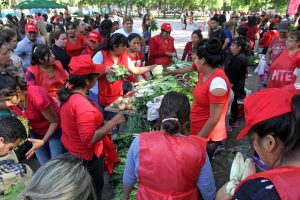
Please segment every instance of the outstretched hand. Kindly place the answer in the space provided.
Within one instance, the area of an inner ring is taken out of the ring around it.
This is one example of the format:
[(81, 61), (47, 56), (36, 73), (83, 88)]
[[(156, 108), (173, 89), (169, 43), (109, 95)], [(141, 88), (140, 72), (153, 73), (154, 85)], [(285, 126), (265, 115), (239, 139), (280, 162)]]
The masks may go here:
[(37, 150), (43, 146), (45, 142), (44, 141), (44, 140), (29, 138), (28, 137), (28, 142), (29, 140), (32, 144), (33, 145), (31, 149), (25, 154), (27, 160), (28, 159), (35, 153), (36, 149)]

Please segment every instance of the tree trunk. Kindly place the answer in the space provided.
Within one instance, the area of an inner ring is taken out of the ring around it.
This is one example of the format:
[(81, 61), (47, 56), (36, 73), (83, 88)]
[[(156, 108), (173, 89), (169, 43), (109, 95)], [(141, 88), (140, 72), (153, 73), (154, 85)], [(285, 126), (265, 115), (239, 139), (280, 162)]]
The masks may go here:
[(83, 1), (81, 0), (78, 4), (79, 14), (77, 15), (82, 16), (83, 16)]
[(164, 5), (163, 18), (166, 19), (166, 0), (164, 0)]

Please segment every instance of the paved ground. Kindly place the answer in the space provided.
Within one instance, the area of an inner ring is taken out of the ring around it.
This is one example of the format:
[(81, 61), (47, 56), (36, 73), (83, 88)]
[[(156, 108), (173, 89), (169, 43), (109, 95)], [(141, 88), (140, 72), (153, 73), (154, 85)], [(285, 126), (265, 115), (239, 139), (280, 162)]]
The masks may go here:
[[(240, 122), (240, 128), (233, 131), (229, 136), (226, 142), (226, 150), (222, 154), (217, 156), (212, 163), (214, 173), (216, 182), (218, 188), (224, 184), (228, 180), (230, 168), (231, 167), (232, 157), (236, 151), (241, 151), (245, 155), (250, 155), (251, 149), (249, 142), (247, 138), (238, 143), (237, 143), (236, 139), (236, 135), (243, 125), (245, 120), (241, 119)], [(181, 58), (183, 50), (185, 46), (186, 42), (190, 41), (192, 30), (193, 32), (193, 25), (188, 25), (186, 30), (182, 30), (182, 28), (179, 20), (166, 20), (158, 19), (157, 22), (159, 26), (163, 23), (167, 22), (171, 24), (173, 31), (171, 35), (175, 40), (175, 47), (177, 51), (178, 56)], [(246, 82), (246, 88), (255, 91), (257, 82), (257, 76), (253, 75), (253, 70), (251, 67), (249, 70), (250, 74)], [(105, 185), (103, 191), (103, 199), (108, 200), (112, 199), (113, 195), (112, 187), (109, 184), (107, 180), (109, 175), (105, 175)], [(26, 162), (33, 168), (34, 172), (40, 167), (35, 157)], [(140, 29), (142, 20), (137, 18), (134, 21), (134, 26)], [(203, 32), (204, 39), (207, 37), (207, 32)], [(155, 35), (161, 32), (157, 31), (152, 34)]]

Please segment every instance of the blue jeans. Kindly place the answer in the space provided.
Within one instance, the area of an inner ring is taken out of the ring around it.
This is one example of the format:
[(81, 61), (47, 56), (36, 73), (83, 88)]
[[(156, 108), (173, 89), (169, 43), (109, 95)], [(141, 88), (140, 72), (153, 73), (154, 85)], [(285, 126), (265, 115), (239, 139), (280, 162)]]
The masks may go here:
[[(53, 133), (53, 134), (49, 139), (47, 143), (46, 143), (40, 148), (35, 152), (36, 156), (38, 160), (41, 165), (45, 164), (47, 161), (61, 154), (62, 154), (62, 146), (61, 137), (62, 133), (61, 129), (60, 129)], [(36, 133), (31, 130), (30, 131), (29, 133), (31, 138), (38, 139), (43, 139), (44, 136), (36, 134)]]

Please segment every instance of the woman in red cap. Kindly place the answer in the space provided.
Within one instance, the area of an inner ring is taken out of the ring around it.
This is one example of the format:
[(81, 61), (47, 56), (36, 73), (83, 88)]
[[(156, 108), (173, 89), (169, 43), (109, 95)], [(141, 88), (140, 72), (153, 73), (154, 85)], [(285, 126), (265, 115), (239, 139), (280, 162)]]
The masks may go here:
[(32, 57), (31, 60), (31, 65), (26, 72), (26, 80), (28, 85), (37, 85), (42, 87), (47, 90), (56, 102), (59, 103), (58, 98), (57, 92), (60, 87), (67, 81), (68, 73), (64, 69), (60, 61), (55, 59), (49, 46), (47, 45), (39, 45), (33, 47)]
[(153, 64), (162, 65), (165, 67), (172, 63), (172, 58), (177, 56), (176, 50), (174, 46), (174, 38), (170, 36), (172, 29), (171, 25), (168, 23), (163, 23), (161, 26), (161, 32), (160, 34), (155, 36), (150, 39), (149, 61), (149, 64)]
[(246, 200), (250, 199), (265, 200), (289, 200), (300, 199), (300, 190), (297, 188), (300, 183), (300, 96), (284, 90), (275, 88), (270, 88), (251, 95), (245, 99), (244, 104), (246, 123), (246, 127), (238, 134), (238, 141), (249, 133), (254, 149), (262, 160), (272, 169), (251, 175), (244, 180), (237, 186), (233, 197), (225, 193), (225, 185), (219, 190), (216, 200), (233, 199), (241, 199)]
[(66, 22), (67, 40), (66, 47), (66, 51), (70, 57), (76, 56), (80, 55), (85, 46), (84, 41), (84, 39), (76, 34), (76, 25), (72, 22), (68, 22), (67, 24)]
[(33, 147), (26, 153), (27, 158), (29, 158), (35, 153), (40, 164), (43, 165), (49, 160), (61, 154), (62, 153), (61, 134), (59, 115), (59, 107), (53, 99), (44, 88), (34, 85), (27, 85), (24, 79), (19, 77), (15, 77), (14, 74), (2, 73), (0, 76), (0, 91), (1, 101), (4, 101), (11, 111), (17, 116), (27, 119), (29, 123), (29, 133), (30, 137), (29, 141), (33, 143)]
[[(108, 36), (103, 44), (94, 56), (93, 59), (94, 63), (101, 64), (102, 67), (107, 69), (105, 72), (110, 73), (110, 68), (117, 65), (123, 66), (129, 70), (133, 74), (143, 74), (153, 69), (156, 66), (139, 67), (135, 67), (129, 58), (128, 54), (125, 50), (128, 45), (128, 39), (123, 35), (119, 33), (115, 33), (111, 36)], [(99, 93), (99, 103), (103, 110), (107, 106), (114, 102), (117, 98), (123, 94), (122, 83), (124, 81), (118, 80), (112, 83), (108, 82), (104, 72), (100, 77), (98, 81)]]
[(298, 31), (290, 34), (286, 41), (286, 48), (277, 58), (272, 64), (270, 67), (270, 75), (268, 84), (268, 88), (280, 88), (287, 85), (291, 84), (295, 82), (300, 82), (300, 32)]
[(185, 132), (185, 127), (189, 117), (190, 109), (190, 105), (186, 96), (180, 93), (174, 92), (168, 92), (163, 99), (159, 111), (158, 130), (147, 133), (142, 133), (134, 139), (131, 145), (127, 156), (125, 169), (123, 177), (123, 183), (124, 187), (123, 200), (129, 200), (130, 193), (137, 179), (139, 179), (139, 183), (137, 193), (137, 200), (165, 200), (169, 199), (184, 200), (210, 200), (214, 199), (216, 189), (210, 163), (206, 151), (206, 140), (197, 136), (188, 137), (181, 134)]
[(101, 192), (103, 185), (103, 159), (102, 152), (107, 148), (102, 145), (105, 145), (104, 141), (108, 142), (106, 135), (117, 125), (123, 122), (124, 118), (122, 115), (118, 114), (111, 120), (104, 124), (103, 116), (95, 104), (87, 98), (87, 93), (91, 87), (93, 87), (100, 74), (104, 74), (106, 68), (95, 65), (89, 55), (82, 55), (77, 57), (73, 57), (69, 65), (70, 67), (70, 74), (68, 82), (59, 90), (59, 98), (62, 104), (60, 112), (62, 132), (62, 142), (66, 150), (73, 155), (82, 159), (88, 170), (94, 182), (95, 191), (97, 195), (97, 199), (101, 199)]
[(89, 32), (87, 40), (88, 40), (88, 44), (85, 48), (85, 49), (82, 50), (81, 55), (88, 54), (92, 57), (94, 54), (96, 49), (99, 47), (100, 43), (100, 33), (95, 31), (91, 31), (93, 32)]

